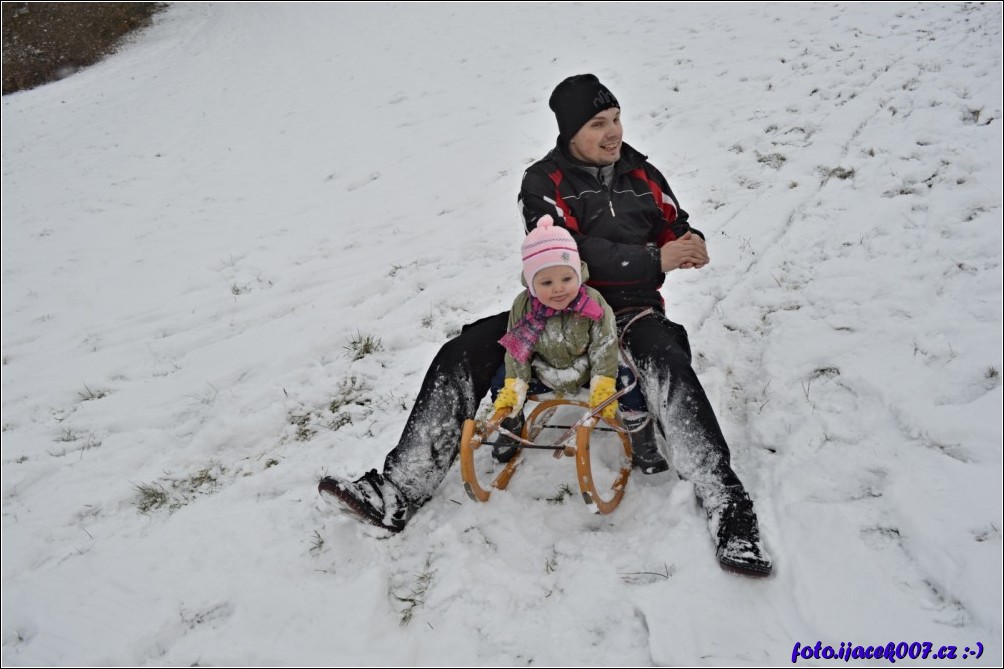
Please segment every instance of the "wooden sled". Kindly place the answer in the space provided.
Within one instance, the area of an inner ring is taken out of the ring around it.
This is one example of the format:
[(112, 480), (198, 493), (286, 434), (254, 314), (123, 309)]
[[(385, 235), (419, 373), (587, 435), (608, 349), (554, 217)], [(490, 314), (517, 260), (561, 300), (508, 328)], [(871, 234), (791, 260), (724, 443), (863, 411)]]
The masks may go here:
[[(610, 422), (595, 413), (586, 415), (551, 444), (537, 444), (533, 442), (543, 429), (550, 427), (547, 422), (560, 406), (580, 406), (589, 411), (589, 403), (568, 399), (549, 399), (539, 401), (527, 417), (522, 435), (516, 435), (525, 443), (486, 488), (479, 482), (474, 461), (474, 452), (483, 445), (488, 445), (487, 439), (499, 431), (501, 421), (509, 415), (509, 409), (497, 410), (489, 421), (480, 425), (473, 419), (466, 420), (463, 427), (460, 452), (462, 477), (467, 495), (475, 501), (484, 502), (489, 499), (492, 488), (502, 490), (506, 488), (520, 463), (525, 449), (553, 450), (555, 458), (574, 457), (579, 485), (583, 499), (593, 513), (610, 514), (621, 502), (632, 467), (632, 448), (629, 434), (616, 421)], [(593, 475), (590, 442), (593, 431), (600, 422), (607, 423), (619, 438), (624, 458), (620, 470), (609, 491), (601, 492), (597, 490)]]

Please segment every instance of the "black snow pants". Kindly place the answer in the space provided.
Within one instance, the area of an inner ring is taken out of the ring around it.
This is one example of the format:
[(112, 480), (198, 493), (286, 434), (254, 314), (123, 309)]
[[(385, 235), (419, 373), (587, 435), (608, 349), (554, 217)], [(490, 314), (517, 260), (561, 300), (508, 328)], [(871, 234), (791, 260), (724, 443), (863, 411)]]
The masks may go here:
[[(479, 320), (465, 327), (460, 334), (442, 347), (431, 364), (398, 445), (387, 455), (383, 472), (414, 505), (420, 506), (433, 496), (458, 456), (463, 422), (474, 415), (482, 398), (488, 393), (494, 374), (503, 363), (504, 349), (497, 342), (506, 332), (508, 312)], [(631, 325), (624, 339), (626, 351), (639, 371), (639, 384), (651, 412), (667, 441), (677, 473), (694, 484), (697, 494), (710, 512), (729, 497), (742, 491), (742, 485), (731, 467), (729, 450), (712, 408), (692, 366), (689, 340), (685, 329), (657, 312), (641, 318)], [(633, 314), (629, 313), (618, 319), (618, 328), (622, 329)]]

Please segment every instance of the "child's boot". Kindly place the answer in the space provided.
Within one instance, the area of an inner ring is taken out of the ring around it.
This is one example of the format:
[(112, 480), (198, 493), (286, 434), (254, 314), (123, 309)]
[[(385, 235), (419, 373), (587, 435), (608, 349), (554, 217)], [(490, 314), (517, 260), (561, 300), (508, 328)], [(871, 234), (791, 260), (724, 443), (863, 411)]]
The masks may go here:
[[(499, 463), (508, 463), (515, 455), (521, 446), (520, 442), (513, 438), (500, 432), (497, 436), (492, 451), (493, 456)], [(521, 410), (516, 415), (508, 417), (501, 422), (500, 426), (517, 435), (522, 436), (525, 423), (525, 419)]]
[(633, 454), (633, 464), (645, 474), (655, 474), (669, 470), (669, 463), (660, 451), (657, 441), (654, 421), (649, 419), (646, 425), (639, 430), (638, 426), (648, 418), (643, 415), (639, 417), (629, 417), (625, 416), (623, 421), (625, 428), (629, 430), (631, 439)]

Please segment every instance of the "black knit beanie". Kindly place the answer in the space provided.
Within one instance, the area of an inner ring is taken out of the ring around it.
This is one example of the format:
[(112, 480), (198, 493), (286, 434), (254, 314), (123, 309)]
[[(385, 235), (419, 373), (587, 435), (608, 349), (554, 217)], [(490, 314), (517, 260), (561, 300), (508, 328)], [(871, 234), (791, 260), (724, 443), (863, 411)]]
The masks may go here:
[(620, 108), (619, 103), (610, 91), (591, 73), (568, 77), (555, 88), (549, 100), (549, 106), (556, 116), (559, 128), (560, 139), (566, 143), (595, 115), (612, 107)]

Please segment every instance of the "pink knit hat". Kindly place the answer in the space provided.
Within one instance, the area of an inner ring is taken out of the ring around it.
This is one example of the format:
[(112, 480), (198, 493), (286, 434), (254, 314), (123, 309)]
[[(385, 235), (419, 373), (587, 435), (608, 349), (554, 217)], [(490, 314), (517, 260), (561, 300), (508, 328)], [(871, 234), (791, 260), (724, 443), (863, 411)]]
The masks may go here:
[(576, 243), (570, 234), (566, 229), (554, 225), (552, 216), (546, 215), (539, 219), (534, 229), (526, 237), (522, 245), (523, 276), (532, 296), (536, 296), (533, 286), (533, 278), (540, 270), (554, 266), (568, 266), (572, 268), (581, 284), (581, 263)]

